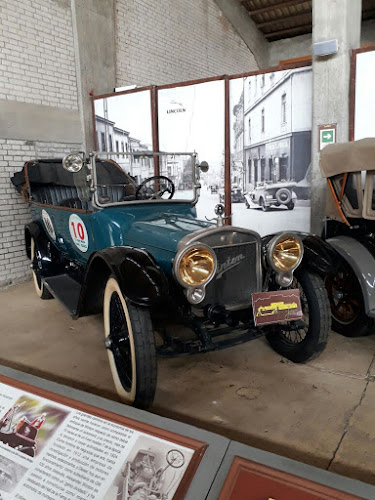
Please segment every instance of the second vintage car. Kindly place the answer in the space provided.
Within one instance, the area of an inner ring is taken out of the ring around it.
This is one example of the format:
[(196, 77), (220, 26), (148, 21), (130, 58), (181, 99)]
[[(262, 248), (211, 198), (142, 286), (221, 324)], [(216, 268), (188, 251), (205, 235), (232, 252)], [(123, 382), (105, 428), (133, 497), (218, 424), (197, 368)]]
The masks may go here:
[[(265, 336), (276, 352), (295, 362), (305, 362), (321, 353), (326, 346), (330, 325), (329, 302), (322, 278), (330, 265), (330, 247), (318, 237), (285, 231), (262, 238), (255, 231), (224, 224), (222, 204), (215, 207), (216, 223), (196, 219), (196, 205), (200, 190), (200, 174), (208, 170), (207, 162), (198, 163), (195, 154), (173, 154), (174, 172), (167, 171), (169, 154), (139, 152), (130, 154), (107, 153), (95, 154), (72, 153), (63, 159), (30, 160), (12, 180), (30, 205), (33, 221), (25, 226), (26, 250), (31, 262), (36, 292), (42, 299), (59, 298), (74, 319), (103, 311), (105, 344), (116, 389), (124, 402), (145, 408), (152, 403), (156, 386), (157, 354), (165, 356), (203, 352), (220, 349)], [(257, 315), (258, 308), (278, 302), (278, 313), (269, 317)], [(149, 170), (145, 172), (131, 158), (144, 155), (149, 159)], [(186, 184), (186, 171), (191, 172), (191, 189)]]
[(331, 305), (333, 330), (350, 337), (365, 335), (375, 331), (374, 325), (375, 313), (375, 295), (374, 291), (375, 275), (375, 188), (374, 180), (375, 170), (375, 138), (368, 138), (358, 141), (327, 146), (322, 150), (320, 165), (323, 176), (327, 178), (329, 191), (323, 236), (337, 252), (335, 260), (338, 267), (327, 275), (325, 282)]

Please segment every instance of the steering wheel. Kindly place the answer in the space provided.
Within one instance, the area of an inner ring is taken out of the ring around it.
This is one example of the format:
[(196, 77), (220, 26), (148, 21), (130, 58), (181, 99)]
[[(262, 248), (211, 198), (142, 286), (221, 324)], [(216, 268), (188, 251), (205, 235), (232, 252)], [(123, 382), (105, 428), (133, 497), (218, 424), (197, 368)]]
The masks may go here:
[(163, 198), (164, 194), (169, 194), (166, 199), (170, 199), (174, 196), (175, 188), (174, 183), (168, 177), (157, 175), (159, 176), (153, 176), (146, 179), (138, 186), (136, 191), (135, 198), (139, 200), (158, 199)]

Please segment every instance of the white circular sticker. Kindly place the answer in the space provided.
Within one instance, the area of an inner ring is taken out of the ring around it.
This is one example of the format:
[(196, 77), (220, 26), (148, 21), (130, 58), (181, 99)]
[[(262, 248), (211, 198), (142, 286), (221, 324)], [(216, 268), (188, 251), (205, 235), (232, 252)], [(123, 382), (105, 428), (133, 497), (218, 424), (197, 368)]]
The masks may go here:
[(69, 228), (70, 234), (74, 243), (80, 251), (85, 252), (87, 251), (89, 246), (88, 237), (87, 231), (84, 223), (80, 217), (74, 214), (72, 214), (69, 219)]
[(42, 218), (46, 229), (51, 238), (55, 241), (56, 241), (56, 235), (52, 221), (48, 213), (43, 208), (42, 213)]

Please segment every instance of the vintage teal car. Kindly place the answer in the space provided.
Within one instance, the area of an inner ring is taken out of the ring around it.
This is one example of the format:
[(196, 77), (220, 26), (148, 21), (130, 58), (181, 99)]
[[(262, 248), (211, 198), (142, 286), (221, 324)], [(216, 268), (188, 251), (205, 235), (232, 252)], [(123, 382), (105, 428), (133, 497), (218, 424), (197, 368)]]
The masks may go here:
[[(26, 252), (30, 259), (36, 291), (42, 299), (59, 298), (74, 318), (103, 311), (105, 343), (116, 388), (123, 401), (141, 407), (152, 404), (156, 387), (157, 355), (187, 354), (219, 349), (251, 340), (265, 334), (272, 347), (280, 354), (296, 362), (304, 362), (319, 354), (325, 347), (330, 327), (329, 303), (322, 278), (330, 265), (329, 246), (315, 236), (284, 232), (262, 238), (255, 231), (224, 224), (223, 206), (216, 206), (216, 222), (196, 219), (196, 206), (200, 190), (199, 176), (209, 168), (206, 162), (198, 164), (196, 154), (138, 152), (129, 154), (109, 153), (72, 153), (61, 159), (31, 160), (13, 177), (13, 182), (29, 203), (33, 221), (25, 227)], [(281, 323), (258, 326), (253, 303), (254, 295), (261, 293), (262, 306), (269, 290), (273, 292), (272, 301), (278, 301), (277, 291), (291, 288), (300, 293), (300, 316), (277, 319)]]

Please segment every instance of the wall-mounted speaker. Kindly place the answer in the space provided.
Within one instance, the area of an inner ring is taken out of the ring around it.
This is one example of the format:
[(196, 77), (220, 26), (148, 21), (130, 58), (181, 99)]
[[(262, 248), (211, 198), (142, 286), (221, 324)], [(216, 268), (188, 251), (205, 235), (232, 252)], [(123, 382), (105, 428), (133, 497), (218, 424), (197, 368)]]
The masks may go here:
[(338, 39), (333, 39), (335, 40), (331, 40), (319, 42), (313, 44), (313, 55), (317, 57), (321, 57), (336, 54), (338, 51)]

